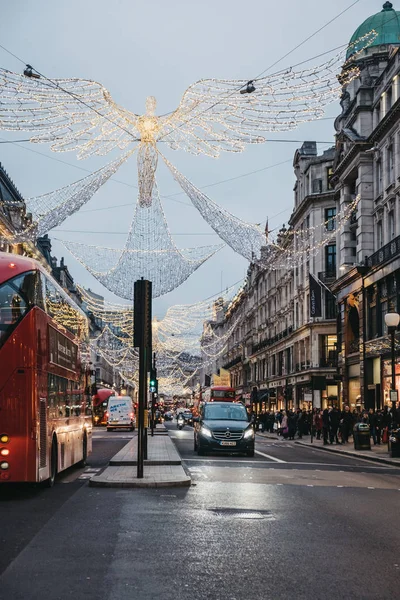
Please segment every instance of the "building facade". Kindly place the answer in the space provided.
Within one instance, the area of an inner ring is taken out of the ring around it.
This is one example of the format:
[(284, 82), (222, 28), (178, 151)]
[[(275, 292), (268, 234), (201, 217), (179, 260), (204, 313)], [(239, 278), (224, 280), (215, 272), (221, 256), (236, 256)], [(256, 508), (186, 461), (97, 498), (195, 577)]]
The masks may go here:
[[(336, 203), (331, 178), (335, 152), (333, 147), (318, 157), (316, 142), (305, 142), (294, 156), (295, 185), (294, 190), (294, 208), (287, 230), (284, 226), (279, 233), (277, 243), (284, 249), (271, 261), (270, 246), (263, 247), (261, 263), (250, 264), (245, 285), (225, 311), (223, 317), (212, 324), (216, 335), (223, 336), (233, 327), (233, 333), (228, 340), (226, 350), (219, 360), (218, 368), (225, 368), (231, 372), (231, 384), (236, 388), (238, 396), (259, 410), (319, 406), (338, 403), (336, 314), (335, 301), (327, 285), (336, 279)], [(295, 232), (300, 232), (301, 240), (312, 238), (312, 244), (318, 248), (328, 234), (331, 241), (325, 245), (322, 252), (309, 252), (307, 260), (298, 265), (294, 260), (299, 242)], [(310, 295), (317, 286), (316, 304), (312, 304)], [(272, 262), (276, 265), (272, 269), (267, 265)]]
[[(340, 319), (339, 370), (342, 377), (342, 400), (352, 407), (379, 408), (390, 404), (391, 373), (390, 348), (385, 320), (386, 312), (399, 312), (400, 268), (400, 55), (400, 12), (394, 10), (391, 2), (385, 2), (382, 11), (366, 20), (355, 32), (353, 40), (374, 28), (380, 33), (373, 44), (358, 57), (357, 63), (360, 68), (360, 77), (347, 86), (343, 93), (341, 101), (342, 112), (335, 121), (337, 143), (333, 177), (338, 207), (343, 208), (356, 197), (360, 198), (356, 213), (338, 237), (338, 251), (337, 278), (332, 289), (337, 296)], [(400, 388), (400, 365), (396, 365), (396, 388)]]

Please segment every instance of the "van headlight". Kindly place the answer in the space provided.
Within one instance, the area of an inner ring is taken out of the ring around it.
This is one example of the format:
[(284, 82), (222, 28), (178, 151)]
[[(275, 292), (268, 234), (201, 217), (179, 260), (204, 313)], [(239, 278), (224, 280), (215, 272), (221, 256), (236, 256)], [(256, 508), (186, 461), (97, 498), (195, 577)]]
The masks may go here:
[(203, 426), (202, 426), (200, 430), (200, 433), (206, 437), (211, 438), (212, 438), (212, 433), (207, 427)]
[(248, 429), (247, 429), (244, 434), (244, 439), (253, 438), (254, 438), (254, 431), (252, 427)]

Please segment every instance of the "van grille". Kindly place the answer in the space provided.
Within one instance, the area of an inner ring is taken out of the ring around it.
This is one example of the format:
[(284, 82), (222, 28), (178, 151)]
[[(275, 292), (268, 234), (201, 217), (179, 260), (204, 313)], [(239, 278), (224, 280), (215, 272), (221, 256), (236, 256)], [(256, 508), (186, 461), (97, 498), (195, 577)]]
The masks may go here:
[(47, 429), (46, 406), (46, 400), (41, 398), (40, 400), (39, 415), (39, 443), (40, 447), (39, 462), (39, 467), (42, 468), (46, 466), (47, 462)]
[(213, 437), (217, 440), (236, 441), (240, 440), (243, 436), (243, 431), (232, 431), (224, 429), (225, 430), (216, 430), (211, 433), (213, 433)]

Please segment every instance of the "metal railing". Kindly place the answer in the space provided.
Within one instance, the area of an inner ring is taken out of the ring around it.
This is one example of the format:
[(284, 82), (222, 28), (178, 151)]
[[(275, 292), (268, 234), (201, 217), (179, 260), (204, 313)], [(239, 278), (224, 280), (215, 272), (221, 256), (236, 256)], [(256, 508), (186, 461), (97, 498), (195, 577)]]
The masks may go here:
[(391, 241), (369, 257), (366, 257), (365, 262), (366, 266), (371, 267), (381, 264), (400, 254), (400, 236), (398, 236)]

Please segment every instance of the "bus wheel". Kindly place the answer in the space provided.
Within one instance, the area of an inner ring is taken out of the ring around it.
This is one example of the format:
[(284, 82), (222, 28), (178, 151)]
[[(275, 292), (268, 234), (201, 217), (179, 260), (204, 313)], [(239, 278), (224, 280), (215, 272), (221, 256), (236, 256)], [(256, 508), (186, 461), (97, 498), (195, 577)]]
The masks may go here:
[(82, 460), (77, 463), (78, 467), (83, 467), (86, 465), (87, 453), (87, 435), (85, 431), (83, 438), (83, 446)]
[(51, 453), (50, 476), (46, 481), (46, 485), (50, 488), (53, 487), (57, 473), (57, 456), (58, 458), (57, 449), (57, 442), (55, 437), (53, 437)]

